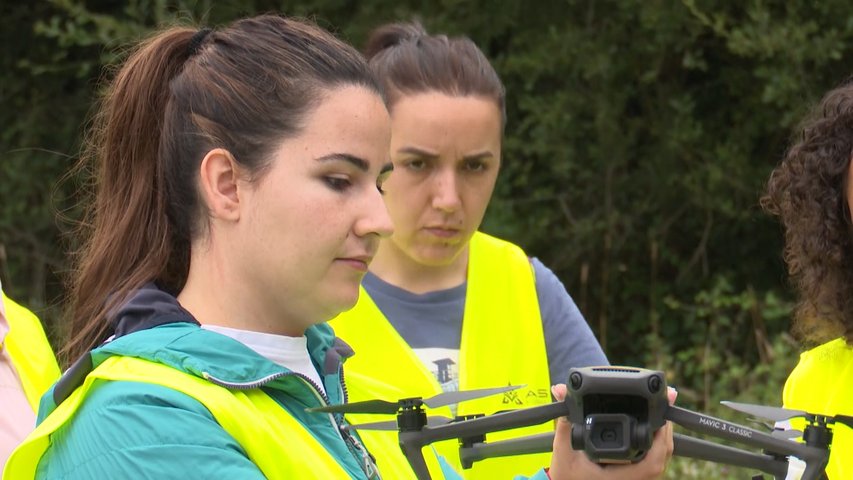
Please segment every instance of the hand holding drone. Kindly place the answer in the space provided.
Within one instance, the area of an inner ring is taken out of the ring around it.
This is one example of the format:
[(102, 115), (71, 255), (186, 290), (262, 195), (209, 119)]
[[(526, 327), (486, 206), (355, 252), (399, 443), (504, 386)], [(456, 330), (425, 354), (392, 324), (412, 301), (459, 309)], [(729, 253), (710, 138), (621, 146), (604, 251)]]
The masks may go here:
[(433, 407), (507, 391), (515, 387), (445, 393), (429, 399), (411, 398), (392, 403), (379, 400), (318, 408), (311, 411), (354, 413), (385, 413), (397, 415), (397, 421), (352, 425), (348, 429), (398, 429), (400, 445), (419, 480), (431, 479), (420, 448), (436, 441), (454, 438), (460, 439), (460, 456), (464, 469), (485, 458), (552, 451), (554, 434), (545, 434), (491, 443), (484, 441), (486, 433), (542, 423), (561, 417), (568, 417), (572, 424), (571, 448), (584, 451), (591, 460), (603, 463), (637, 462), (644, 457), (651, 445), (651, 437), (668, 420), (694, 432), (763, 449), (763, 453), (748, 451), (684, 435), (674, 435), (675, 455), (755, 469), (768, 473), (780, 480), (785, 478), (797, 459), (805, 463), (802, 480), (816, 480), (822, 478), (829, 454), (834, 424), (844, 424), (853, 429), (853, 417), (841, 416), (829, 417), (770, 407), (724, 402), (728, 407), (775, 421), (802, 415), (808, 422), (802, 434), (804, 443), (792, 442), (791, 431), (766, 433), (668, 404), (664, 373), (657, 371), (620, 367), (588, 367), (569, 370), (568, 395), (564, 401), (542, 406), (493, 414), (471, 419), (453, 419), (442, 417), (427, 417), (422, 405)]

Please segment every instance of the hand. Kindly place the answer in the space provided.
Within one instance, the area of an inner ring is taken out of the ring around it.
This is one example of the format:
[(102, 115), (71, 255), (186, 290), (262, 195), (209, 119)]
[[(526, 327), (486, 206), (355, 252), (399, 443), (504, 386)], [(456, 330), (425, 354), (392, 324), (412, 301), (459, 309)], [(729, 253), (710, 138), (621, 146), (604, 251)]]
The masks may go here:
[[(564, 416), (557, 421), (551, 464), (549, 475), (552, 480), (648, 480), (661, 478), (673, 451), (673, 435), (671, 422), (668, 422), (655, 433), (652, 446), (640, 462), (629, 464), (611, 464), (607, 465), (592, 463), (583, 451), (575, 450), (571, 447), (571, 423)], [(552, 385), (552, 392), (557, 401), (563, 401), (568, 393), (565, 384)], [(670, 388), (668, 392), (669, 403), (673, 404), (677, 395), (676, 391)]]

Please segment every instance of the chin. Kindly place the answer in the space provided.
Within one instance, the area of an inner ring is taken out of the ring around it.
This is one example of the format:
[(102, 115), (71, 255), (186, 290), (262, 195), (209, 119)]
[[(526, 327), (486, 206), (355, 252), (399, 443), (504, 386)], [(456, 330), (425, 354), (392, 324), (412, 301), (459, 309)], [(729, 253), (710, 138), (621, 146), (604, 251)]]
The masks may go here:
[(451, 265), (458, 257), (462, 250), (460, 246), (454, 245), (452, 246), (436, 248), (434, 247), (422, 250), (414, 257), (418, 263), (432, 267), (441, 267)]
[(327, 305), (333, 308), (330, 318), (328, 320), (335, 317), (339, 314), (352, 308), (356, 305), (359, 297), (359, 289), (357, 284), (354, 289), (346, 294), (341, 295), (328, 302)]

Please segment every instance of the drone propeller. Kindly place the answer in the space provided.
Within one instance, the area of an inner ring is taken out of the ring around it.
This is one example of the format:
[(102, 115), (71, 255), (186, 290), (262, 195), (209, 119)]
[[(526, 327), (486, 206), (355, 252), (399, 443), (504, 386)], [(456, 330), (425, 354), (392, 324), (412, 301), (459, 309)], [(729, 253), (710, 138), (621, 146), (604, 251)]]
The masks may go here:
[[(805, 411), (782, 408), (726, 401), (722, 401), (721, 403), (735, 410), (740, 411), (758, 417), (767, 419), (776, 422), (782, 421), (797, 417), (817, 416), (815, 414), (811, 414)], [(853, 429), (853, 416), (840, 415), (833, 416), (825, 416), (835, 422), (843, 424)]]
[(721, 401), (721, 404), (738, 411), (775, 422), (782, 421), (797, 417), (803, 417), (809, 414), (805, 411), (788, 409), (783, 408), (727, 401)]
[[(358, 430), (370, 430), (393, 431), (397, 431), (399, 428), (397, 421), (392, 420), (386, 421), (368, 423), (343, 425), (342, 429), (347, 431)], [(451, 418), (442, 416), (431, 416), (427, 418), (427, 426), (438, 426), (448, 424), (455, 420)]]
[(793, 439), (801, 437), (804, 433), (802, 431), (794, 429), (789, 429), (783, 430), (779, 429), (775, 429), (770, 432), (770, 435), (778, 438), (785, 439)]
[(402, 399), (396, 402), (391, 402), (383, 400), (371, 400), (345, 404), (325, 406), (305, 409), (309, 412), (328, 412), (354, 414), (360, 413), (367, 414), (394, 414), (403, 408), (418, 407), (425, 405), (431, 408), (436, 408), (514, 390), (523, 387), (524, 385), (511, 386), (450, 392), (444, 392), (425, 399), (418, 397)]

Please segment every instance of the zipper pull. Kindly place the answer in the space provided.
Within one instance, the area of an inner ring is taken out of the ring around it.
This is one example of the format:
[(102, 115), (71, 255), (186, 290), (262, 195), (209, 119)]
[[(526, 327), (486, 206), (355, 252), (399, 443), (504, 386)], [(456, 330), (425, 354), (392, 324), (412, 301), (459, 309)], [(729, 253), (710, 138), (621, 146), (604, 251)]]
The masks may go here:
[(349, 439), (359, 452), (362, 462), (362, 467), (369, 480), (381, 480), (381, 476), (376, 465), (374, 457), (358, 439), (353, 435), (345, 430), (341, 429), (341, 431), (346, 433)]

